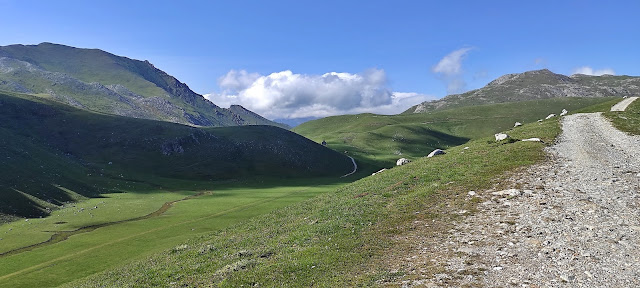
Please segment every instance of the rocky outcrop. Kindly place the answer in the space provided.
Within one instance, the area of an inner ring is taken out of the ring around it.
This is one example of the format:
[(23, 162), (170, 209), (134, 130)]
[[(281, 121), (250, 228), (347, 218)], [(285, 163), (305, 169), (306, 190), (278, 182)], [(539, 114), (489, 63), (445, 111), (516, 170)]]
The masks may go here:
[(494, 135), (495, 137), (495, 141), (501, 141), (506, 139), (510, 136), (504, 133), (498, 133)]
[(630, 97), (640, 95), (640, 77), (603, 75), (599, 76), (576, 75), (568, 76), (554, 73), (545, 69), (521, 73), (504, 75), (489, 83), (485, 87), (460, 94), (449, 95), (441, 99), (424, 102), (408, 109), (405, 113), (423, 113), (436, 110), (481, 104), (489, 104), (564, 97)]
[(440, 155), (446, 154), (446, 152), (440, 149), (436, 149), (434, 150), (430, 153), (428, 154), (427, 158), (430, 158), (435, 156)]

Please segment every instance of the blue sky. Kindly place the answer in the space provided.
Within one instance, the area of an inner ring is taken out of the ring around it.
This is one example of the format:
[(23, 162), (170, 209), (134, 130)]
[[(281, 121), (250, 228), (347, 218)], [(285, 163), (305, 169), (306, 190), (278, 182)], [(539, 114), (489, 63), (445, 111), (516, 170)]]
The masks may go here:
[(52, 42), (85, 48), (98, 48), (118, 55), (149, 61), (222, 106), (237, 102), (270, 118), (289, 118), (363, 112), (397, 113), (420, 101), (477, 88), (504, 74), (546, 68), (554, 72), (569, 75), (577, 72), (599, 74), (640, 75), (640, 1), (339, 1), (52, 1), (0, 0), (0, 45)]

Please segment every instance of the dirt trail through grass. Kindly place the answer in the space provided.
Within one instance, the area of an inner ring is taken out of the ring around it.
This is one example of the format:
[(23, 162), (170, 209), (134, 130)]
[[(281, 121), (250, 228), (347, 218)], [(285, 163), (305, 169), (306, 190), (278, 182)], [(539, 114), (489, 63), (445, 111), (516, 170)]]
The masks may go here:
[(350, 158), (354, 166), (353, 171), (349, 173), (342, 176), (340, 177), (343, 178), (349, 176), (357, 172), (358, 167), (354, 158), (350, 156), (346, 156)]
[(615, 105), (611, 108), (611, 111), (625, 111), (628, 106), (640, 97), (630, 97), (628, 98), (627, 98)]
[(67, 240), (69, 237), (83, 233), (87, 233), (103, 227), (107, 227), (113, 225), (136, 221), (148, 219), (159, 216), (163, 214), (176, 203), (206, 195), (210, 195), (212, 191), (205, 191), (194, 195), (188, 196), (182, 199), (172, 201), (164, 203), (158, 210), (143, 216), (129, 219), (92, 225), (86, 226), (70, 231), (44, 231), (47, 232), (55, 232), (50, 238), (49, 240), (31, 245), (19, 248), (2, 253), (0, 253), (0, 258), (9, 256), (32, 250), (41, 247), (47, 246)]

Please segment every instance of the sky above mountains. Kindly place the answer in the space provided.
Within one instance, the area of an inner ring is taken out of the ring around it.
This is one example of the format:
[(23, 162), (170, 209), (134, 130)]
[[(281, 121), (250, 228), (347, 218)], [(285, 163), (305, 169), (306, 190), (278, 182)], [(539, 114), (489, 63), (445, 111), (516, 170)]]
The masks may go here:
[(594, 74), (639, 75), (640, 55), (637, 51), (640, 41), (640, 1), (503, 1), (118, 1), (58, 1), (0, 0), (0, 45), (52, 42), (83, 48), (98, 48), (121, 56), (150, 61), (157, 67), (176, 77), (218, 105), (240, 104), (269, 118), (319, 117), (347, 113), (371, 112), (391, 114), (401, 112), (416, 103), (478, 88), (504, 74), (546, 68), (561, 74)]

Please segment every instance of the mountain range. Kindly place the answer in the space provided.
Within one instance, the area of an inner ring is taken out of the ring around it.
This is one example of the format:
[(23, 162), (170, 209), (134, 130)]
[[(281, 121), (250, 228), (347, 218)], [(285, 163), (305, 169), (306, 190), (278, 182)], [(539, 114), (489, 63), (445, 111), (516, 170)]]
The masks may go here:
[(257, 125), (269, 125), (287, 128), (289, 126), (268, 120), (240, 106), (233, 106), (227, 109), (218, 106), (194, 92), (185, 84), (155, 66), (148, 61), (141, 61), (119, 56), (97, 49), (84, 49), (49, 43), (42, 43), (38, 45), (12, 45), (0, 47), (0, 90), (46, 96), (59, 102), (90, 111), (130, 117), (166, 121), (195, 126), (219, 127), (224, 126)]
[(424, 102), (409, 108), (404, 113), (422, 113), (466, 106), (513, 102), (543, 99), (571, 97), (591, 98), (596, 97), (627, 97), (640, 95), (640, 77), (634, 76), (615, 76), (611, 75), (593, 76), (578, 74), (568, 76), (554, 73), (547, 69), (524, 72), (504, 75), (488, 83), (485, 87), (460, 94), (449, 95), (441, 99)]

